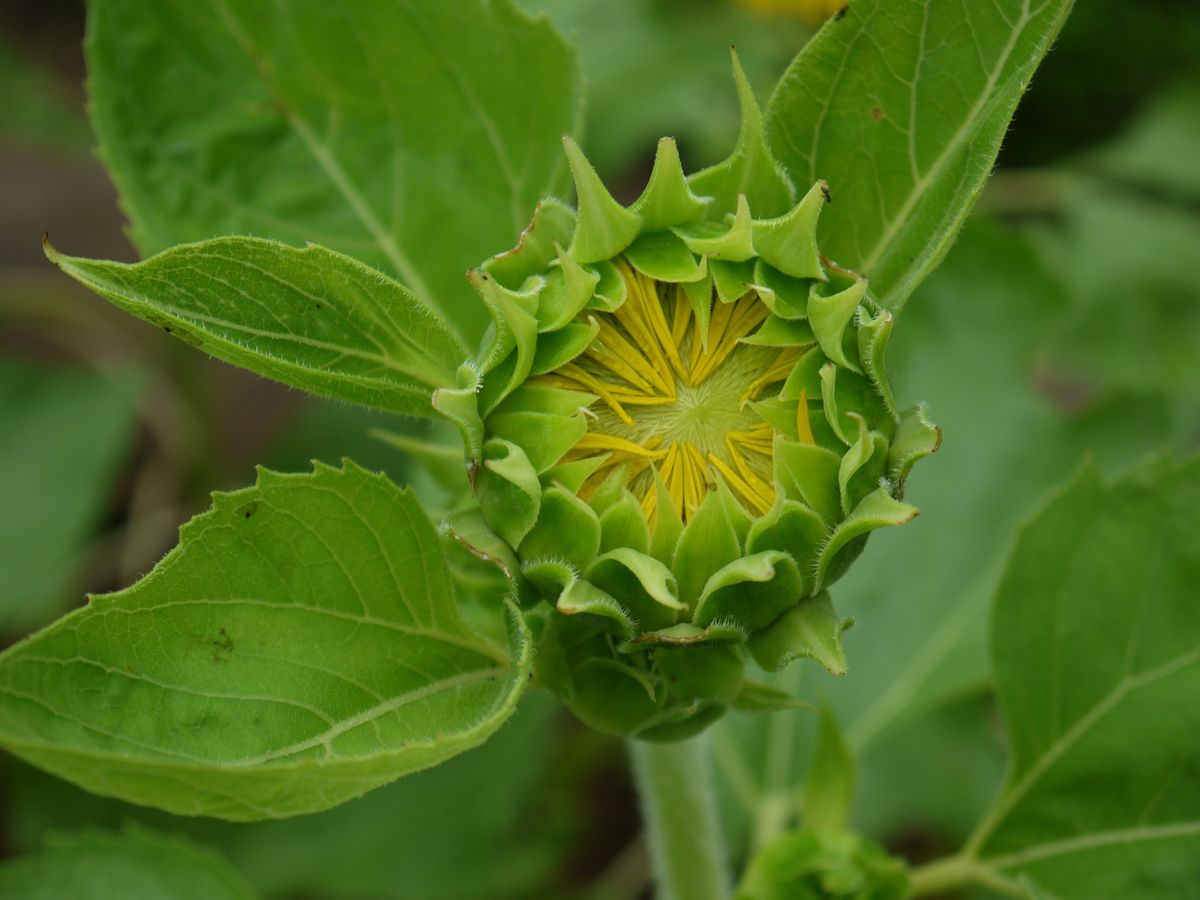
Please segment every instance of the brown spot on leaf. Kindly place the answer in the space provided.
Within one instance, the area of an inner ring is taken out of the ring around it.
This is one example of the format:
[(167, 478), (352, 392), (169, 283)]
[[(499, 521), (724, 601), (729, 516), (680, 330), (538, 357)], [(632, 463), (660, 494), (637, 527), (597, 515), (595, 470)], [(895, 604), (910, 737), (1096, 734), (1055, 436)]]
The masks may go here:
[(871, 111), (872, 118), (877, 122), (882, 121), (884, 115), (884, 111), (882, 107), (876, 106)]
[(212, 641), (213, 646), (217, 648), (218, 651), (231, 652), (234, 650), (234, 645), (227, 631), (224, 627), (219, 627), (218, 632), (218, 638)]
[(835, 21), (841, 20), (847, 13), (849, 8), (849, 4), (844, 5), (834, 14), (833, 19)]

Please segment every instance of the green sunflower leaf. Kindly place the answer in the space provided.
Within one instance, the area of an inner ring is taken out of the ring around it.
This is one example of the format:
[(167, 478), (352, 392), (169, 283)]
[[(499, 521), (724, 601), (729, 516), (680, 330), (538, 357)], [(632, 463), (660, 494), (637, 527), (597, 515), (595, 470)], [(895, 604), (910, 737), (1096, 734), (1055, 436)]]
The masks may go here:
[(86, 45), (92, 118), (103, 159), (117, 185), (136, 245), (145, 254), (220, 234), (253, 234), (293, 243), (314, 241), (356, 257), (397, 278), (446, 317), (472, 346), (489, 320), (462, 275), (470, 265), (514, 243), (538, 200), (567, 186), (560, 139), (579, 130), (583, 95), (575, 53), (546, 20), (529, 16), (505, 0), (402, 0), (392, 3), (195, 3), (188, 0), (108, 0), (90, 3)]
[(258, 238), (230, 237), (175, 247), (140, 263), (128, 264), (65, 256), (46, 243), (47, 256), (66, 273), (118, 306), (219, 358), (268, 377), (318, 394), (398, 413), (430, 417), (433, 390), (454, 385), (457, 367), (468, 356), (464, 345), (433, 309), (397, 282), (345, 255), (313, 245), (300, 249)]
[(1006, 783), (963, 853), (981, 873), (1035, 883), (1048, 895), (1066, 899), (1105, 896), (1150, 900), (1200, 880), (1200, 771), (1195, 762), (1200, 727), (1200, 624), (1195, 589), (1200, 576), (1200, 535), (1194, 525), (1200, 502), (1200, 457), (1185, 462), (1157, 461), (1106, 485), (1091, 466), (1084, 470), (1023, 529), (994, 603), (991, 646), (998, 695), (1010, 742), (1010, 769)]
[(507, 613), (511, 646), (505, 651), (482, 640), (460, 618), (441, 543), (417, 501), (385, 478), (348, 464), (342, 470), (320, 465), (309, 475), (283, 475), (261, 471), (255, 487), (215, 496), (212, 509), (182, 528), (180, 544), (142, 582), (102, 597), (0, 655), (0, 747), (89, 790), (178, 813), (244, 820), (284, 817), (328, 808), (407, 774), (437, 764), (484, 741), (511, 714), (528, 678), (531, 653), (527, 632), (516, 610)]
[(897, 311), (949, 248), (991, 169), (1017, 103), (1068, 14), (1072, 0), (1001, 0), (936, 8), (925, 0), (854, 0), (843, 15), (830, 20), (798, 56), (778, 83), (765, 115), (771, 148), (796, 185), (807, 186), (822, 178), (828, 182), (833, 200), (822, 213), (817, 237), (824, 254), (870, 278), (872, 290), (884, 306)]

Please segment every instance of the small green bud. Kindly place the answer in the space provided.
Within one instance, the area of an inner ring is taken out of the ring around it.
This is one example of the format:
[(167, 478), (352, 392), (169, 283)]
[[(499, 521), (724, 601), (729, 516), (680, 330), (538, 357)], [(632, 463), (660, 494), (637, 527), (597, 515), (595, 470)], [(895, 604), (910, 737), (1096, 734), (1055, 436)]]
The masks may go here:
[(918, 512), (899, 498), (913, 462), (936, 449), (941, 436), (921, 407), (898, 414), (882, 364), (894, 318), (875, 305), (865, 279), (830, 262), (817, 250), (817, 222), (830, 190), (820, 181), (799, 199), (765, 143), (758, 107), (734, 59), (744, 118), (737, 148), (728, 160), (687, 178), (672, 140), (662, 140), (649, 182), (638, 201), (625, 208), (612, 197), (574, 142), (564, 142), (579, 196), (577, 214), (556, 201), (544, 201), (516, 248), (488, 261), (470, 277), (495, 320), (477, 357), (463, 366), (457, 389), (440, 391), (434, 405), (462, 428), (482, 518), (515, 555), (524, 597), (555, 611), (540, 624), (544, 679), (584, 721), (603, 731), (663, 740), (685, 737), (739, 703), (748, 657), (771, 670), (804, 656), (839, 674), (846, 670), (839, 634), (851, 623), (835, 615), (826, 589), (846, 571), (872, 529), (906, 522)]
[(859, 900), (902, 900), (909, 895), (907, 873), (903, 863), (889, 856), (875, 844), (855, 834), (839, 831), (805, 830), (784, 835), (768, 845), (752, 862), (736, 895), (736, 900)]

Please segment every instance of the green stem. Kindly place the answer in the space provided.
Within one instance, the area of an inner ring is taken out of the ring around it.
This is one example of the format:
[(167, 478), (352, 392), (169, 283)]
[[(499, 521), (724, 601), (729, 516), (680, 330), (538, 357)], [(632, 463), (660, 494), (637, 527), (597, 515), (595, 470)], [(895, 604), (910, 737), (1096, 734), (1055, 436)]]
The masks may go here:
[(910, 874), (910, 896), (917, 897), (942, 894), (950, 890), (976, 884), (984, 885), (1003, 895), (1017, 897), (1027, 896), (1016, 882), (1001, 875), (990, 866), (970, 856), (955, 856), (934, 861), (914, 869)]
[(661, 744), (630, 740), (629, 748), (652, 856), (658, 900), (725, 900), (728, 896), (728, 881), (712, 786), (713, 782), (706, 739), (701, 735), (684, 742)]

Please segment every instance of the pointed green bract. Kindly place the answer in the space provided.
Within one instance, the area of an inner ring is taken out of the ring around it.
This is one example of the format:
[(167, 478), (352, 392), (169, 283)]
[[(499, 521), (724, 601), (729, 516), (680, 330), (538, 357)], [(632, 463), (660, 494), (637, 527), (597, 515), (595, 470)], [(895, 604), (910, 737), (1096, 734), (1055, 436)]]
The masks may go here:
[(805, 658), (813, 659), (834, 675), (843, 675), (847, 670), (845, 653), (841, 643), (841, 633), (853, 625), (853, 619), (836, 617), (828, 593), (823, 592), (803, 600), (779, 618), (770, 627), (750, 637), (749, 648), (758, 664), (768, 671), (777, 671), (796, 659)]
[(563, 142), (575, 184), (578, 206), (576, 225), (570, 248), (571, 255), (580, 263), (591, 263), (610, 259), (629, 246), (642, 228), (639, 214), (623, 208), (611, 195), (574, 140), (568, 137)]
[(625, 490), (617, 500), (606, 508), (600, 518), (602, 533), (601, 551), (605, 552), (622, 548), (630, 548), (639, 553), (644, 554), (649, 550), (650, 534), (649, 529), (636, 498)]
[(897, 431), (888, 453), (889, 477), (901, 490), (910, 471), (917, 461), (937, 451), (942, 441), (942, 430), (931, 422), (925, 404), (919, 404), (901, 415)]
[(798, 566), (791, 556), (781, 551), (767, 551), (741, 557), (712, 575), (707, 582), (695, 610), (692, 622), (703, 627), (718, 621), (735, 623), (746, 632), (756, 631), (767, 626), (786, 610), (795, 604), (802, 594), (802, 583)]
[(745, 194), (738, 194), (736, 210), (726, 223), (705, 223), (703, 227), (677, 231), (689, 249), (697, 255), (711, 259), (732, 262), (742, 262), (755, 257), (754, 230), (750, 207)]
[(582, 571), (600, 551), (601, 523), (594, 511), (573, 492), (559, 485), (554, 485), (543, 492), (538, 520), (534, 527), (523, 539), (518, 549), (522, 558), (528, 560), (556, 559), (566, 562), (576, 571)]
[(515, 443), (494, 437), (483, 447), (483, 463), (477, 479), (477, 491), (481, 509), (485, 517), (503, 539), (512, 547), (518, 547), (537, 522), (541, 504), (542, 488), (536, 471), (522, 448)]
[(668, 228), (703, 218), (707, 210), (708, 202), (694, 194), (687, 183), (674, 139), (664, 137), (659, 141), (651, 176), (641, 196), (632, 206), (632, 210), (640, 216), (643, 230), (650, 232)]
[(552, 332), (564, 327), (574, 319), (594, 294), (600, 279), (599, 274), (584, 268), (556, 242), (557, 259), (560, 266), (545, 273), (547, 283), (538, 296), (538, 308), (539, 332)]
[(600, 627), (620, 637), (628, 639), (634, 635), (638, 624), (627, 609), (610, 595), (585, 580), (573, 578), (559, 596), (555, 606), (559, 612), (569, 616), (595, 617)]
[(916, 508), (893, 498), (887, 486), (881, 486), (862, 500), (833, 532), (819, 554), (817, 570), (818, 584), (823, 586), (833, 582), (846, 564), (838, 565), (837, 559), (839, 552), (852, 550), (854, 542), (871, 531), (883, 527), (900, 525), (912, 520), (919, 513)]
[(626, 249), (626, 258), (634, 268), (659, 282), (695, 282), (707, 274), (706, 260), (702, 255), (698, 261), (687, 242), (669, 231), (645, 233)]
[(775, 216), (790, 207), (794, 194), (794, 186), (773, 155), (764, 135), (762, 114), (735, 51), (731, 50), (734, 78), (741, 107), (741, 124), (737, 145), (727, 160), (693, 175), (688, 179), (691, 189), (699, 194), (716, 198), (713, 207), (716, 213), (734, 212), (739, 195), (745, 195), (759, 215)]
[(818, 217), (828, 195), (828, 185), (819, 180), (789, 213), (776, 219), (754, 222), (754, 246), (761, 258), (780, 272), (796, 278), (825, 279), (825, 272), (820, 260), (816, 237)]
[(680, 585), (680, 595), (684, 602), (692, 604), (698, 601), (709, 578), (726, 565), (734, 562), (741, 555), (740, 543), (723, 498), (715, 492), (710, 493), (683, 531), (674, 556), (673, 567)]
[(485, 740), (511, 713), (527, 679), (532, 653), (524, 623), (514, 608), (507, 615), (510, 647), (495, 647), (475, 634), (460, 617), (439, 538), (413, 497), (385, 479), (348, 464), (343, 470), (320, 466), (310, 475), (277, 475), (263, 470), (255, 487), (215, 496), (212, 509), (183, 528), (180, 545), (143, 580), (125, 591), (92, 598), (89, 605), (0, 655), (0, 746), (88, 790), (185, 814), (244, 820), (297, 815), (333, 806), (412, 771), (436, 764)]
[(808, 320), (820, 346), (825, 355), (843, 367), (852, 371), (859, 371), (859, 364), (846, 356), (844, 346), (845, 331), (866, 295), (867, 283), (859, 280), (843, 290), (831, 295), (823, 295), (815, 284), (811, 290), (808, 308)]

